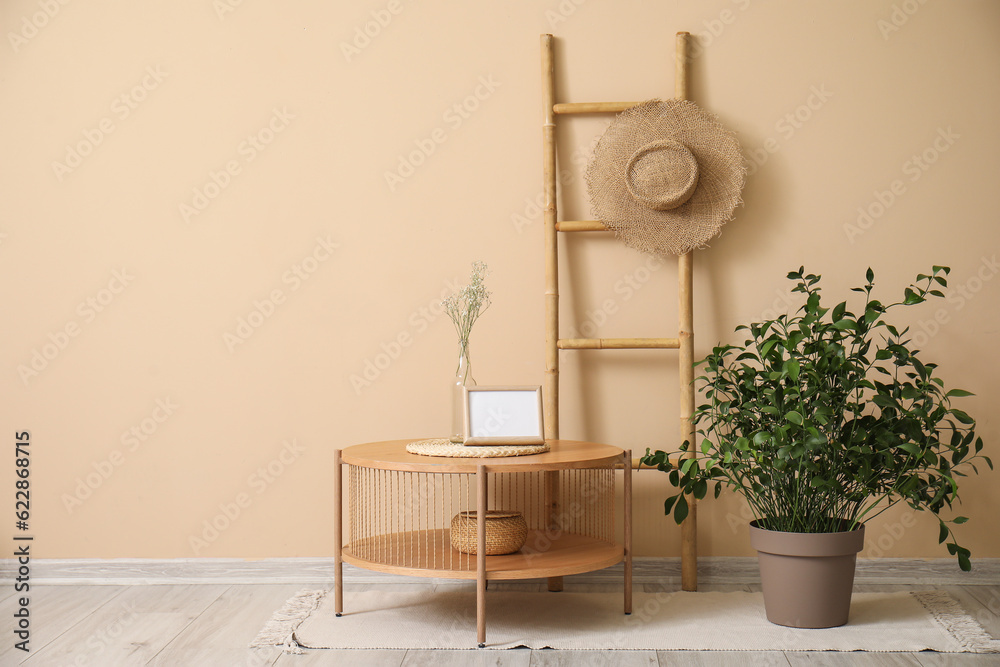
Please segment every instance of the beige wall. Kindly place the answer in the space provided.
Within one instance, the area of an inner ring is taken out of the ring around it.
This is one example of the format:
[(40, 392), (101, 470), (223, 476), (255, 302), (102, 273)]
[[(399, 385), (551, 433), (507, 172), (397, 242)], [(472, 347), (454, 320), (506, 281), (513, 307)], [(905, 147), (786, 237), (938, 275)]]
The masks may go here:
[[(696, 260), (696, 339), (699, 358), (741, 322), (786, 306), (786, 272), (803, 264), (822, 275), (831, 298), (860, 281), (870, 265), (888, 297), (934, 263), (953, 267), (948, 300), (913, 311), (910, 321), (947, 382), (978, 394), (964, 401), (995, 457), (1000, 433), (994, 410), (1000, 399), (995, 346), (1000, 326), (996, 197), (1000, 150), (1000, 4), (991, 1), (709, 2), (561, 1), (472, 2), (207, 0), (176, 2), (5, 0), (0, 9), (7, 44), (2, 47), (0, 278), (4, 323), (0, 421), (9, 443), (3, 469), (13, 469), (13, 432), (32, 430), (32, 529), (37, 557), (272, 557), (329, 555), (332, 450), (363, 441), (445, 434), (450, 414), (445, 391), (455, 360), (454, 332), (433, 306), (478, 258), (489, 263), (495, 302), (472, 335), (475, 376), (482, 384), (541, 384), (543, 367), (540, 103), (538, 34), (555, 33), (562, 100), (637, 99), (672, 94), (674, 32), (700, 34), (692, 95), (736, 131), (754, 166), (737, 219)], [(673, 444), (677, 423), (676, 373), (669, 353), (565, 354), (562, 435), (642, 449)], [(563, 322), (603, 336), (671, 335), (676, 331), (675, 258), (658, 265), (608, 238), (569, 238), (563, 258)], [(998, 474), (965, 481), (962, 538), (976, 556), (1000, 557)], [(662, 516), (665, 478), (643, 471), (636, 478), (637, 549), (639, 555), (678, 555), (678, 530)], [(869, 555), (939, 557), (933, 521), (895, 512), (870, 524)], [(578, 164), (608, 119), (577, 120), (561, 133), (565, 216), (589, 217)], [(749, 549), (738, 502), (731, 498), (701, 505), (702, 553), (745, 556)], [(195, 548), (190, 538), (239, 499), (245, 505), (227, 530)], [(385, 176), (422, 145), (434, 151), (391, 187)], [(351, 383), (377, 362), (370, 386)], [(858, 223), (859, 208), (874, 210), (872, 222)]]

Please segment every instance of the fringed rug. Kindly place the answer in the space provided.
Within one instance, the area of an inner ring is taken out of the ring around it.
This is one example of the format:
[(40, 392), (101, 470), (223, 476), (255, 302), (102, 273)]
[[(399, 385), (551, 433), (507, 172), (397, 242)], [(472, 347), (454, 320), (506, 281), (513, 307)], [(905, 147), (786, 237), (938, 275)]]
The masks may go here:
[[(766, 620), (761, 594), (740, 592), (668, 593), (636, 593), (631, 617), (623, 614), (621, 594), (587, 593), (531, 593), (500, 591), (487, 593), (487, 648), (630, 650), (736, 650), (913, 652), (918, 651), (1000, 653), (1000, 640), (994, 639), (946, 592), (856, 593), (853, 597), (849, 624), (840, 628), (802, 630), (773, 625)], [(345, 615), (335, 617), (333, 596), (322, 590), (303, 590), (278, 610), (250, 646), (282, 645), (287, 652), (300, 653), (302, 648), (405, 649), (471, 649), (476, 647), (475, 593), (468, 592), (416, 593), (364, 592), (345, 595)]]

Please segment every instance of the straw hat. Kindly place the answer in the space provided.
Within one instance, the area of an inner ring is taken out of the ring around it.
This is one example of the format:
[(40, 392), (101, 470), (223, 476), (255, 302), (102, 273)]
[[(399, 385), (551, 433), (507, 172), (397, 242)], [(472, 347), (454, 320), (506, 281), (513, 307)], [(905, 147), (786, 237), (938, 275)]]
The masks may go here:
[(590, 201), (598, 218), (630, 247), (654, 254), (681, 254), (703, 246), (720, 232), (721, 226), (732, 218), (745, 180), (744, 159), (734, 134), (722, 126), (714, 116), (687, 100), (648, 100), (619, 114), (599, 140), (586, 173)]

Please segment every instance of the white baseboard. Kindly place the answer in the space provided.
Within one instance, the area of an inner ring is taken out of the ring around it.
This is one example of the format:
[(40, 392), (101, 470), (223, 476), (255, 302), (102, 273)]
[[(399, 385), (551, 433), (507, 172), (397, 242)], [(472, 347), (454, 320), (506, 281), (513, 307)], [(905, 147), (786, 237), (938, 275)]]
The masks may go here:
[[(31, 582), (35, 584), (108, 585), (211, 584), (320, 584), (333, 581), (332, 558), (283, 558), (252, 561), (237, 559), (43, 559), (31, 561)], [(972, 572), (961, 572), (955, 559), (858, 559), (856, 583), (863, 584), (1000, 585), (1000, 558), (974, 559)], [(707, 584), (745, 584), (760, 582), (756, 557), (701, 557), (699, 561), (699, 582)], [(680, 558), (643, 557), (634, 559), (633, 577), (636, 584), (653, 583), (680, 586)], [(344, 580), (348, 583), (429, 583), (455, 580), (417, 578), (373, 572), (344, 564)], [(584, 583), (619, 583), (622, 579), (622, 564), (594, 572), (574, 575), (572, 581)], [(17, 568), (15, 560), (0, 561), (0, 583), (7, 585), (13, 583)]]

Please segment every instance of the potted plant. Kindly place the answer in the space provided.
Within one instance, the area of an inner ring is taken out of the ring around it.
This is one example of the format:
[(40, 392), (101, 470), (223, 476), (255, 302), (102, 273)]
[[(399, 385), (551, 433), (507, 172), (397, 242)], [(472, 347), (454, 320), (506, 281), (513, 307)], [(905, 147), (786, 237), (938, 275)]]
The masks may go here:
[(751, 542), (758, 551), (767, 618), (774, 623), (798, 627), (831, 627), (847, 623), (856, 556), (863, 546), (864, 523), (899, 502), (936, 514), (940, 528), (939, 537), (964, 570), (971, 570), (970, 551), (956, 542), (951, 527), (968, 519), (944, 516), (958, 497), (958, 478), (980, 458), (992, 469), (970, 415), (951, 406), (952, 399), (971, 394), (958, 388), (946, 391), (933, 363), (921, 362), (905, 327), (901, 331), (885, 320), (886, 312), (941, 297), (950, 268), (935, 266), (930, 275), (919, 274), (898, 302), (885, 304), (873, 298), (874, 274), (868, 268), (865, 286), (851, 289), (864, 295), (863, 307), (855, 315), (844, 301), (830, 309), (821, 305), (820, 275), (805, 274), (804, 267), (787, 275), (806, 301), (795, 313), (736, 328), (749, 334), (743, 345), (717, 346), (701, 363), (706, 373), (698, 379), (707, 401), (692, 416), (702, 440), (697, 448), (683, 442), (679, 452), (647, 451), (641, 462), (665, 472), (676, 493), (667, 498), (663, 509), (679, 523), (688, 515), (687, 493), (701, 500), (713, 482), (716, 498), (724, 485), (746, 498), (755, 519), (751, 523)]

